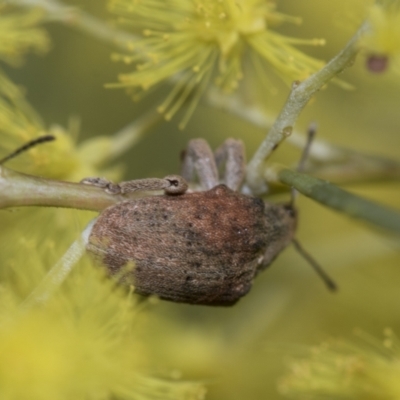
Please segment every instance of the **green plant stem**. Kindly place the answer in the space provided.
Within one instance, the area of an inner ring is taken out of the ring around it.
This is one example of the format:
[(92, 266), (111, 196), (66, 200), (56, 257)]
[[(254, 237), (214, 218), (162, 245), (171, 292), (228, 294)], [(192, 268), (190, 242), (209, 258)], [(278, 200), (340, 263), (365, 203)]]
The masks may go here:
[(90, 221), (79, 237), (75, 240), (58, 262), (51, 268), (39, 285), (35, 287), (31, 294), (25, 299), (20, 308), (23, 311), (27, 311), (37, 305), (45, 304), (53, 294), (65, 280), (80, 259), (85, 253), (91, 231), (96, 219)]
[(108, 194), (103, 190), (97, 187), (74, 183), (52, 180), (28, 175), (17, 172), (4, 167), (0, 165), (0, 208), (27, 206), (46, 206), (72, 208), (96, 211), (100, 211), (113, 204), (125, 198)]
[(377, 156), (364, 154), (345, 149), (343, 149), (342, 161), (339, 159), (332, 163), (311, 165), (304, 170), (306, 172), (321, 179), (331, 180), (337, 183), (343, 184), (389, 180), (398, 180), (400, 177), (400, 162)]
[(320, 89), (330, 80), (352, 63), (358, 51), (357, 43), (360, 37), (368, 28), (368, 23), (365, 21), (339, 54), (338, 54), (319, 71), (312, 75), (303, 82), (295, 82), (292, 87), (289, 97), (278, 117), (260, 146), (247, 166), (246, 182), (250, 190), (256, 194), (261, 194), (267, 192), (267, 186), (264, 180), (263, 175), (264, 162), (272, 152), (292, 131), (295, 123), (299, 115), (313, 95)]
[[(339, 184), (346, 184), (386, 180), (396, 180), (400, 178), (400, 162), (375, 155), (365, 154), (354, 150), (341, 147), (332, 144), (322, 139), (314, 138), (308, 154), (308, 161), (305, 167), (304, 172), (322, 179), (326, 179)], [(227, 96), (215, 90), (210, 90), (207, 97), (208, 101), (212, 106), (230, 113), (260, 128), (270, 128), (274, 122), (274, 118), (268, 115), (258, 107), (246, 105), (239, 96)], [(306, 135), (295, 131), (285, 140), (290, 144), (302, 150), (306, 143)], [(274, 166), (267, 166), (264, 170), (264, 177), (268, 183), (271, 170), (273, 176)]]
[(329, 207), (345, 213), (347, 215), (364, 220), (377, 226), (400, 234), (400, 212), (350, 193), (326, 181), (301, 173), (285, 168), (283, 168), (277, 172), (278, 179), (285, 184), (293, 187), (306, 196), (311, 198)]

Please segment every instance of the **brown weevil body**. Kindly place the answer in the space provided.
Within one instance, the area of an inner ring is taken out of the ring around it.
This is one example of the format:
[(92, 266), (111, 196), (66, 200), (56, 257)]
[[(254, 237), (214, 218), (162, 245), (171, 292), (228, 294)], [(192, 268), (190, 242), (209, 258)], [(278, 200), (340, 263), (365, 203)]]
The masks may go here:
[(187, 193), (175, 196), (167, 195), (150, 197), (122, 202), (108, 208), (102, 213), (93, 228), (89, 239), (88, 250), (98, 256), (112, 274), (119, 274), (122, 268), (130, 262), (134, 262), (134, 268), (122, 273), (121, 280), (129, 284), (133, 284), (137, 293), (147, 295), (154, 294), (164, 299), (184, 303), (228, 306), (233, 304), (249, 291), (256, 274), (271, 263), (278, 253), (290, 243), (295, 230), (296, 218), (292, 209), (279, 205), (265, 205), (262, 200), (246, 196), (233, 191), (224, 185), (219, 185), (205, 192)]
[[(297, 248), (302, 249), (294, 237), (297, 219), (295, 209), (290, 205), (264, 203), (261, 199), (244, 195), (238, 192), (243, 180), (245, 167), (243, 143), (229, 138), (214, 154), (202, 138), (190, 141), (183, 158), (182, 176), (169, 176), (163, 179), (149, 179), (126, 182), (117, 185), (100, 178), (86, 178), (83, 183), (100, 186), (110, 193), (124, 193), (144, 189), (164, 189), (166, 194), (124, 201), (109, 207), (100, 214), (92, 230), (87, 248), (120, 282), (134, 286), (136, 292), (145, 295), (155, 295), (166, 300), (195, 304), (231, 306), (248, 292), (256, 275), (270, 264), (289, 243), (294, 242)], [(201, 188), (187, 193), (186, 180), (190, 182), (196, 172)], [(224, 180), (220, 181), (218, 170), (225, 166)]]

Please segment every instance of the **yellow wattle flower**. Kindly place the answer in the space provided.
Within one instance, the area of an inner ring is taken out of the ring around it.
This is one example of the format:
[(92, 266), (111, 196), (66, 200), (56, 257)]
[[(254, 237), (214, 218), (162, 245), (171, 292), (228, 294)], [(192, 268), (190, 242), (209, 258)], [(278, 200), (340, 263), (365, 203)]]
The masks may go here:
[(89, 176), (106, 176), (110, 179), (118, 181), (121, 177), (121, 167), (107, 168), (105, 165), (112, 147), (113, 136), (101, 136), (86, 140), (78, 145), (78, 133), (73, 126), (67, 129), (57, 125), (47, 127), (38, 114), (25, 99), (20, 89), (16, 86), (4, 75), (0, 73), (0, 157), (7, 155), (23, 144), (41, 135), (48, 134), (55, 136), (56, 140), (43, 146), (38, 146), (10, 161), (7, 166), (29, 174), (62, 180), (76, 181)]
[(29, 50), (33, 50), (37, 52), (42, 53), (48, 50), (50, 43), (48, 35), (39, 25), (43, 19), (43, 13), (39, 9), (28, 11), (13, 8), (3, 2), (0, 6), (0, 60), (1, 60), (13, 65), (20, 64), (22, 60), (22, 55)]
[(362, 332), (358, 332), (356, 340), (349, 341), (343, 340), (330, 341), (312, 349), (307, 357), (293, 362), (291, 366), (291, 372), (280, 381), (280, 392), (292, 399), (312, 399), (327, 398), (379, 400), (384, 399), (400, 399), (400, 341), (391, 329), (385, 329), (383, 341)]
[(158, 108), (168, 121), (187, 102), (188, 108), (180, 126), (184, 127), (194, 110), (201, 96), (214, 78), (214, 83), (225, 91), (229, 92), (235, 90), (244, 74), (244, 65), (247, 54), (255, 69), (262, 70), (267, 65), (286, 82), (305, 79), (312, 73), (322, 67), (323, 63), (306, 55), (292, 45), (298, 44), (319, 45), (324, 44), (323, 40), (304, 40), (286, 37), (270, 29), (275, 24), (287, 21), (299, 23), (299, 19), (278, 13), (271, 2), (262, 0), (155, 0), (150, 2), (138, 0), (110, 0), (110, 10), (121, 17), (121, 21), (133, 26), (137, 33), (142, 33), (143, 39), (127, 44), (127, 54), (113, 54), (113, 60), (136, 64), (136, 71), (119, 75), (120, 84), (107, 85), (111, 87), (124, 87), (132, 89), (135, 98), (141, 90), (145, 91), (168, 79), (174, 79), (175, 85), (170, 94)]
[[(204, 389), (202, 385), (194, 382), (173, 380), (167, 377), (155, 377), (149, 373), (147, 355), (134, 331), (134, 325), (137, 318), (138, 306), (135, 298), (120, 289), (115, 288), (115, 284), (87, 260), (84, 260), (52, 298), (44, 305), (29, 309), (21, 309), (19, 305), (21, 301), (15, 290), (15, 283), (3, 281), (0, 293), (0, 399), (5, 400), (65, 400), (88, 399), (98, 400), (116, 398), (123, 400), (143, 399), (150, 400), (162, 398), (166, 400), (201, 400), (204, 396)], [(37, 265), (29, 265), (38, 275), (41, 268)]]

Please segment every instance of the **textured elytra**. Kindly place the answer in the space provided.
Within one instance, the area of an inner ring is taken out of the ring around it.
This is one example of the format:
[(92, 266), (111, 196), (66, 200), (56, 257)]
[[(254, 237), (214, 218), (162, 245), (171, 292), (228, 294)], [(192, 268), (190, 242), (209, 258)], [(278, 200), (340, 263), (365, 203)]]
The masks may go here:
[[(125, 283), (134, 285), (136, 292), (146, 295), (153, 294), (168, 300), (196, 304), (219, 305), (232, 305), (250, 290), (255, 275), (270, 263), (291, 240), (295, 230), (296, 217), (292, 208), (286, 206), (265, 204), (262, 200), (237, 193), (221, 184), (208, 191), (182, 194), (177, 196), (165, 195), (125, 201), (112, 206), (103, 211), (94, 225), (89, 241), (88, 248), (108, 269), (111, 274), (116, 275)], [(134, 265), (132, 269), (124, 269), (125, 265)]]

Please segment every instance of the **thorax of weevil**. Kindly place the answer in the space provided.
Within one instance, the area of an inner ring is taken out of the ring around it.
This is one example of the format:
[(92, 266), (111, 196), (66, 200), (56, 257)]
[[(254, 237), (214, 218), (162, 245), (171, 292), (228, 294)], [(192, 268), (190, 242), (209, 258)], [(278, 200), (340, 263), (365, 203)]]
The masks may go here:
[(243, 195), (233, 191), (221, 184), (208, 191), (171, 195), (155, 196), (125, 201), (109, 207), (101, 213), (93, 228), (87, 249), (103, 264), (107, 267), (110, 274), (114, 275), (124, 283), (133, 285), (136, 292), (145, 295), (156, 295), (163, 299), (194, 304), (219, 305), (232, 305), (250, 290), (255, 275), (269, 264), (291, 240), (294, 234), (296, 222), (295, 212), (290, 206), (266, 204), (260, 199)]

